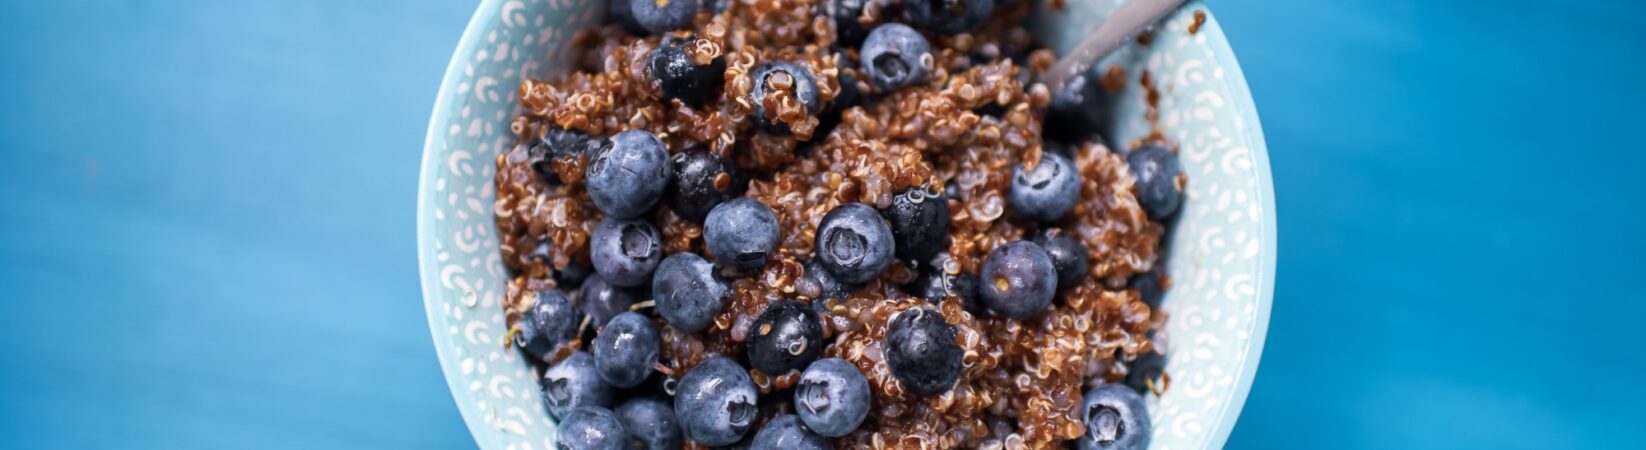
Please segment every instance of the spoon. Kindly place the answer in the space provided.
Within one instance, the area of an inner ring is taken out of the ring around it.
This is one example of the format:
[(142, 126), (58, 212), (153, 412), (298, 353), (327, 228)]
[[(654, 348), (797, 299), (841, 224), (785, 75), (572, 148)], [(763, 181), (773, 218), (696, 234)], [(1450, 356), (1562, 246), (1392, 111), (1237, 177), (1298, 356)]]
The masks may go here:
[(1059, 59), (1043, 76), (1043, 81), (1054, 95), (1061, 90), (1069, 79), (1084, 72), (1101, 59), (1122, 46), (1128, 40), (1140, 33), (1183, 4), (1186, 0), (1130, 0), (1117, 9), (1099, 28), (1089, 34), (1068, 54)]

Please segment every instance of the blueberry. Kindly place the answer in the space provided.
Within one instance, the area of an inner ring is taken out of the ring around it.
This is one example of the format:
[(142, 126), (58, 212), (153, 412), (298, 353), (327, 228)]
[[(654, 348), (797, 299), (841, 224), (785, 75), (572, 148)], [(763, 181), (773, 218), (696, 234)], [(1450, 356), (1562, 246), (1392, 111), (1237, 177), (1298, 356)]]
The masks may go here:
[(811, 430), (823, 436), (838, 437), (849, 433), (857, 428), (867, 416), (871, 405), (871, 394), (867, 379), (857, 367), (842, 359), (830, 358), (816, 361), (809, 365), (802, 374), (795, 391), (793, 400), (797, 414)]
[(912, 23), (923, 29), (950, 35), (972, 31), (984, 22), (993, 10), (995, 5), (995, 0), (908, 0), (903, 2), (904, 9)]
[(555, 447), (560, 450), (623, 450), (630, 440), (627, 429), (616, 414), (604, 407), (584, 406), (572, 410), (560, 421), (555, 438)]
[(768, 61), (756, 67), (753, 73), (753, 88), (751, 94), (751, 102), (755, 105), (754, 122), (758, 127), (771, 133), (780, 135), (790, 133), (789, 123), (800, 121), (804, 117), (795, 117), (785, 120), (780, 116), (781, 111), (769, 110), (764, 100), (770, 93), (782, 90), (790, 90), (793, 98), (801, 102), (804, 107), (802, 112), (806, 115), (814, 116), (820, 114), (822, 106), (814, 76), (810, 71), (796, 64), (785, 61)]
[(939, 303), (951, 296), (959, 297), (966, 310), (975, 314), (981, 313), (984, 309), (978, 297), (978, 282), (976, 276), (970, 273), (964, 272), (956, 274), (948, 274), (934, 267), (928, 267), (920, 272), (915, 279), (905, 289), (910, 293), (926, 300), (934, 305)]
[(934, 396), (949, 390), (958, 379), (961, 369), (962, 351), (954, 341), (956, 330), (935, 310), (924, 308), (914, 308), (900, 312), (894, 316), (886, 331), (885, 346), (886, 360), (893, 374), (909, 393), (922, 396)]
[(606, 325), (611, 319), (619, 314), (629, 311), (632, 305), (642, 298), (642, 294), (639, 289), (613, 286), (597, 274), (588, 278), (579, 291), (579, 307), (585, 315), (589, 316), (593, 326), (598, 327)]
[(1097, 134), (1102, 128), (1108, 117), (1109, 93), (1102, 88), (1097, 74), (1089, 71), (1074, 76), (1065, 81), (1064, 88), (1055, 95), (1047, 108), (1045, 123), (1043, 130), (1048, 137), (1058, 140), (1073, 143), (1079, 142)]
[(1052, 153), (1043, 153), (1039, 163), (1032, 169), (1025, 168), (1022, 163), (1014, 168), (1010, 189), (1007, 197), (1008, 203), (1019, 216), (1043, 222), (1050, 222), (1058, 220), (1068, 213), (1079, 199), (1081, 178), (1073, 163), (1065, 157)]
[(595, 366), (593, 356), (586, 352), (578, 351), (567, 358), (547, 369), (542, 378), (542, 398), (552, 417), (560, 420), (570, 411), (580, 406), (591, 406), (608, 407), (612, 405), (615, 397), (612, 387), (602, 380)]
[(1041, 247), (1048, 255), (1057, 274), (1057, 282), (1059, 287), (1067, 289), (1079, 285), (1086, 276), (1089, 265), (1089, 255), (1085, 246), (1077, 239), (1060, 229), (1047, 229), (1036, 235), (1033, 242)]
[(1030, 242), (1018, 240), (997, 248), (988, 255), (982, 264), (980, 276), (981, 287), (980, 292), (983, 303), (996, 313), (1009, 318), (1021, 320), (1032, 318), (1047, 310), (1057, 289), (1057, 274), (1050, 256), (1041, 247)]
[(540, 358), (551, 352), (561, 344), (569, 342), (574, 338), (578, 325), (577, 313), (572, 303), (563, 293), (555, 289), (543, 289), (535, 292), (535, 303), (524, 311), (516, 324), (519, 330), (514, 336), (514, 344), (533, 356)]
[(847, 284), (861, 284), (875, 278), (891, 263), (895, 245), (889, 224), (870, 206), (860, 203), (849, 203), (835, 207), (822, 218), (816, 233), (814, 248), (817, 260), (838, 280)]
[(662, 258), (661, 238), (655, 226), (648, 222), (636, 220), (623, 220), (607, 218), (597, 224), (590, 239), (591, 260), (600, 276), (613, 285), (631, 287), (645, 283), (650, 277)]
[(608, 2), (608, 14), (616, 24), (618, 24), (626, 33), (637, 36), (645, 36), (651, 34), (635, 18), (631, 1), (625, 0), (612, 0)]
[(829, 103), (829, 110), (840, 112), (852, 107), (861, 106), (865, 101), (864, 86), (858, 85), (862, 82), (857, 75), (861, 73), (861, 67), (856, 58), (852, 58), (841, 49), (837, 49), (834, 55), (840, 69), (852, 69), (837, 71), (837, 83), (840, 87), (835, 96)]
[(719, 14), (726, 11), (735, 0), (702, 0), (700, 8)]
[(674, 403), (675, 413), (687, 438), (711, 446), (734, 444), (750, 430), (758, 414), (757, 392), (749, 374), (732, 359), (715, 355), (689, 370), (677, 385)]
[[(837, 114), (847, 109), (862, 105), (864, 96), (857, 77), (848, 72), (841, 71), (837, 77), (837, 83), (840, 87), (836, 94), (836, 96), (830, 103), (830, 109)], [(846, 57), (841, 57), (842, 62), (846, 60)]]
[(549, 241), (545, 240), (538, 242), (531, 253), (527, 258), (532, 262), (552, 267), (552, 256), (553, 251)]
[(1166, 356), (1155, 351), (1147, 351), (1138, 355), (1135, 360), (1127, 363), (1128, 371), (1124, 381), (1125, 384), (1141, 393), (1146, 393), (1150, 391), (1150, 384), (1157, 388), (1163, 388), (1162, 383), (1166, 361)]
[(534, 263), (541, 265), (549, 272), (556, 283), (556, 287), (567, 289), (577, 289), (593, 271), (587, 264), (581, 263), (574, 259), (568, 262), (566, 267), (556, 270), (552, 269), (553, 251), (550, 241), (545, 240), (538, 243), (527, 258)]
[(1156, 261), (1150, 270), (1133, 276), (1128, 284), (1128, 288), (1139, 290), (1141, 301), (1153, 308), (1159, 308), (1163, 300), (1168, 281), (1164, 273), (1164, 261)]
[(593, 147), (594, 140), (585, 134), (577, 131), (558, 128), (549, 128), (529, 144), (528, 153), (532, 160), (532, 168), (544, 181), (551, 185), (561, 185), (562, 181), (557, 173), (552, 170), (551, 162), (559, 159), (575, 157), (584, 153), (588, 148)]
[(721, 204), (711, 211), (704, 222), (703, 236), (706, 245), (716, 259), (724, 265), (745, 273), (759, 270), (765, 266), (770, 254), (776, 251), (780, 233), (778, 220), (769, 207), (757, 201), (747, 198), (738, 198)]
[(592, 345), (596, 368), (603, 380), (614, 387), (623, 388), (637, 386), (649, 376), (657, 363), (660, 350), (660, 338), (657, 330), (650, 320), (637, 312), (626, 312), (616, 316), (602, 328)]
[(911, 27), (898, 23), (887, 23), (878, 26), (870, 32), (860, 49), (860, 60), (864, 62), (862, 69), (869, 82), (882, 92), (889, 92), (925, 81), (929, 74), (930, 69), (925, 62), (934, 56), (926, 39)]
[(647, 35), (658, 34), (689, 27), (699, 7), (699, 0), (611, 0), (610, 13), (618, 24), (628, 32), (635, 35)]
[(1087, 433), (1076, 440), (1076, 447), (1080, 450), (1142, 450), (1148, 447), (1151, 431), (1151, 423), (1142, 399), (1138, 392), (1120, 384), (1104, 384), (1086, 391), (1084, 395), (1083, 416)]
[(835, 27), (836, 40), (835, 45), (845, 47), (855, 47), (859, 45), (868, 33), (867, 27), (859, 20), (863, 15), (865, 7), (869, 4), (871, 0), (829, 0), (824, 6)]
[(674, 176), (667, 191), (667, 203), (676, 215), (691, 222), (701, 224), (712, 209), (724, 202), (742, 195), (747, 188), (748, 180), (733, 164), (705, 150), (695, 149), (675, 154), (672, 158)]
[(821, 306), (826, 299), (844, 300), (854, 287), (840, 282), (829, 271), (825, 269), (817, 259), (814, 259), (805, 266), (803, 279), (815, 286), (818, 291), (813, 301), (814, 306)]
[(756, 433), (746, 433), (741, 439), (732, 444), (708, 447), (713, 450), (752, 450), (754, 438)]
[(1102, 58), (1088, 70), (1069, 78), (1062, 89), (1054, 89), (1055, 94), (1047, 108), (1043, 132), (1048, 138), (1073, 144), (1085, 141), (1104, 141), (1099, 132), (1106, 128), (1116, 95), (1105, 87), (1105, 81), (1111, 74), (1120, 76), (1116, 81), (1125, 82), (1128, 66), (1140, 60), (1133, 46), (1125, 46)]
[(830, 440), (808, 429), (798, 416), (791, 414), (784, 414), (767, 421), (755, 435), (751, 445), (751, 449), (758, 450), (832, 450), (834, 446)]
[[(811, 142), (818, 142), (824, 140), (818, 136), (827, 136), (840, 122), (845, 110), (860, 105), (862, 101), (862, 93), (859, 87), (857, 78), (842, 69), (837, 76), (839, 88), (834, 99), (829, 102), (823, 113), (819, 118), (819, 123)], [(849, 58), (839, 57), (843, 64), (848, 64)]]
[(725, 57), (717, 56), (707, 61), (696, 60), (688, 50), (692, 46), (696, 45), (702, 38), (694, 36), (686, 38), (664, 37), (658, 48), (653, 51), (649, 59), (649, 66), (652, 76), (660, 83), (664, 102), (675, 98), (688, 105), (697, 105), (712, 97), (718, 92), (726, 66)]
[(667, 151), (662, 141), (649, 132), (638, 130), (628, 130), (620, 133), (604, 141), (593, 155), (586, 170), (586, 181), (588, 193), (597, 207), (609, 217), (618, 218), (635, 218), (649, 211), (658, 201), (671, 176), (672, 170)]
[(674, 328), (687, 332), (696, 332), (707, 328), (730, 295), (730, 290), (726, 283), (715, 275), (713, 265), (696, 254), (688, 253), (677, 253), (665, 258), (658, 268), (651, 284), (658, 313)]
[(890, 206), (881, 212), (889, 223), (896, 245), (896, 255), (902, 258), (924, 264), (930, 262), (932, 258), (946, 248), (950, 215), (948, 201), (941, 192), (924, 188), (909, 188), (895, 195)]
[(779, 300), (769, 305), (753, 322), (750, 335), (747, 339), (747, 347), (750, 366), (766, 374), (779, 375), (803, 368), (816, 359), (824, 345), (822, 323), (818, 314), (809, 305), (793, 300)]
[(626, 429), (631, 440), (630, 448), (638, 450), (678, 450), (683, 447), (684, 441), (672, 405), (660, 399), (648, 397), (630, 399), (614, 411)]
[(575, 289), (582, 285), (589, 276), (593, 274), (593, 269), (587, 265), (572, 260), (567, 266), (555, 272), (553, 276), (557, 283), (558, 287), (570, 289)]
[(1136, 179), (1136, 188), (1139, 204), (1151, 219), (1161, 221), (1168, 219), (1178, 211), (1183, 197), (1183, 172), (1177, 155), (1165, 147), (1155, 144), (1149, 144), (1134, 150), (1125, 157)]

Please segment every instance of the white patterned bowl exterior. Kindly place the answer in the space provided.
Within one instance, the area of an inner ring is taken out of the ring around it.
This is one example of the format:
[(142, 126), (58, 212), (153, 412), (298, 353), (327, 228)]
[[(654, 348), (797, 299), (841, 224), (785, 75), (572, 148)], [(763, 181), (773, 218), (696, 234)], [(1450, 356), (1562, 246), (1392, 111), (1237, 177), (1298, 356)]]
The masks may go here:
[[(1159, 122), (1166, 137), (1181, 144), (1181, 160), (1190, 177), (1183, 211), (1168, 240), (1173, 287), (1167, 292), (1170, 388), (1162, 398), (1149, 397), (1155, 428), (1152, 449), (1220, 448), (1233, 427), (1257, 369), (1271, 304), (1276, 251), (1274, 200), (1265, 145), (1249, 90), (1219, 24), (1200, 1), (1192, 1), (1157, 28), (1151, 46), (1136, 47), (1130, 65), (1151, 70), (1161, 93)], [(515, 87), (523, 76), (542, 77), (566, 65), (571, 55), (562, 46), (575, 31), (603, 20), (603, 0), (484, 0), (474, 15), (444, 76), (426, 138), (418, 196), (418, 251), (426, 313), (444, 374), (463, 418), (481, 449), (550, 449), (554, 426), (542, 406), (533, 372), (517, 354), (501, 347), (504, 323), (499, 304), (507, 274), (501, 264), (491, 210), (495, 154), (513, 145), (508, 125), (518, 106)], [(1061, 52), (1112, 10), (1116, 0), (1071, 0), (1068, 10), (1037, 14), (1039, 37)], [(1142, 90), (1132, 77), (1107, 135), (1120, 144), (1145, 135), (1151, 127), (1143, 118)], [(1207, 11), (1207, 20), (1198, 33), (1187, 33), (1194, 11)]]

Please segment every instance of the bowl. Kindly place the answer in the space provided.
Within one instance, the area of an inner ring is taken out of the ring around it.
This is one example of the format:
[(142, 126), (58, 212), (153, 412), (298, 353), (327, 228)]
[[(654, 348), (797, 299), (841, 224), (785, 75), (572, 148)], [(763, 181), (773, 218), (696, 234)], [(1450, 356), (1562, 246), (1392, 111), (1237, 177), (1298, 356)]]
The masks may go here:
[[(1265, 146), (1254, 104), (1232, 51), (1216, 19), (1201, 1), (1192, 1), (1157, 25), (1148, 45), (1131, 44), (1119, 60), (1137, 73), (1146, 68), (1159, 91), (1157, 126), (1169, 140), (1180, 143), (1181, 163), (1190, 177), (1184, 206), (1165, 242), (1173, 285), (1166, 295), (1169, 389), (1161, 396), (1147, 399), (1155, 426), (1152, 449), (1220, 448), (1232, 429), (1256, 372), (1271, 305), (1276, 252), (1274, 200)], [(448, 386), (472, 435), (482, 449), (551, 449), (555, 426), (540, 402), (535, 374), (524, 359), (503, 347), (504, 321), (499, 305), (507, 275), (500, 258), (492, 211), (494, 156), (514, 145), (507, 125), (519, 110), (515, 87), (523, 77), (543, 77), (569, 66), (574, 55), (565, 45), (576, 31), (604, 20), (604, 0), (482, 0), (462, 37), (441, 84), (427, 133), (418, 192), (417, 241), (424, 302), (431, 333)], [(1037, 38), (1064, 52), (1117, 6), (1114, 0), (1072, 0), (1062, 12), (1037, 4)], [(1135, 76), (1116, 100), (1116, 112), (1104, 135), (1119, 146), (1150, 133), (1157, 125), (1145, 119), (1144, 89)]]

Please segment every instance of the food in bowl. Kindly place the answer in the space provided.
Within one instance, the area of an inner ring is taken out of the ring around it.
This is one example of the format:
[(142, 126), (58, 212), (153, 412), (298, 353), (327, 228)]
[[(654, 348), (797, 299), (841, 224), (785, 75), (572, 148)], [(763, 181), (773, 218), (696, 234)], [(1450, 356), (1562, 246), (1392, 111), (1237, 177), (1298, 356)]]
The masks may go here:
[(560, 424), (556, 442), (565, 448), (755, 446), (915, 448), (1144, 448), (1151, 428), (1141, 397), (1165, 390), (1162, 292), (1170, 283), (1162, 268), (1161, 236), (1180, 205), (1185, 182), (1174, 147), (1156, 135), (1113, 152), (1097, 133), (1119, 84), (1150, 78), (1115, 65), (1078, 77), (1056, 95), (1035, 80), (1055, 59), (1022, 29), (1029, 2), (962, 0), (930, 2), (612, 0), (610, 22), (576, 37), (585, 55), (575, 73), (519, 85), (522, 112), (510, 125), (519, 143), (497, 158), (495, 213), (503, 261), (513, 275), (503, 299), (509, 342), (541, 365), (544, 408)]

